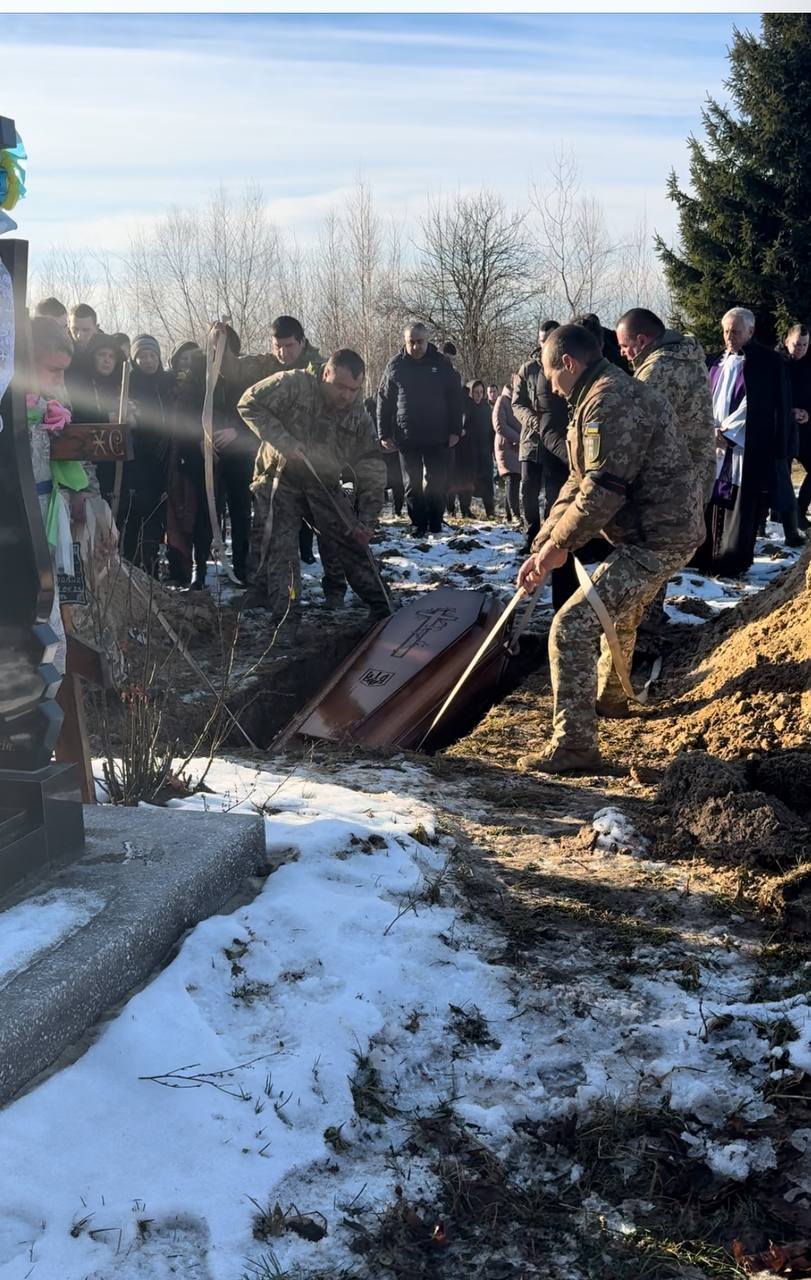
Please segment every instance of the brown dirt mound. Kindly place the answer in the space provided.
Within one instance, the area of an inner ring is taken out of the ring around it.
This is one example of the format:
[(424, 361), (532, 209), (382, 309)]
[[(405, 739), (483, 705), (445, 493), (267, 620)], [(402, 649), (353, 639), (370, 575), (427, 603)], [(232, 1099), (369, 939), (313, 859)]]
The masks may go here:
[[(793, 751), (794, 760), (771, 764), (768, 785), (752, 778), (753, 785), (787, 801), (797, 788), (808, 798), (810, 788), (807, 756), (811, 739), (811, 547), (794, 566), (772, 584), (701, 627), (672, 625), (667, 628), (663, 677), (653, 688), (653, 703), (627, 720), (600, 720), (599, 728), (600, 749), (610, 767), (660, 770), (682, 751), (704, 750), (728, 760), (769, 753), (773, 760)], [(506, 769), (512, 768), (518, 755), (546, 746), (551, 727), (551, 702), (546, 664), (487, 713), (475, 730), (450, 748), (449, 755), (497, 762)], [(786, 773), (782, 785), (775, 781), (779, 769)]]
[[(681, 750), (702, 749), (731, 760), (753, 752), (804, 751), (811, 740), (811, 550), (779, 580), (722, 617), (698, 629), (695, 637), (680, 637), (678, 649), (665, 659), (665, 673), (653, 707), (626, 722), (615, 722), (602, 726), (603, 747), (607, 756), (629, 760), (673, 758)], [(798, 781), (796, 773), (803, 773), (806, 797), (809, 789), (807, 760), (795, 759), (796, 776), (787, 775), (785, 785), (774, 792), (780, 795)], [(773, 767), (788, 769), (788, 764)]]
[(785, 770), (774, 760), (728, 763), (701, 752), (688, 752), (679, 756), (667, 769), (657, 792), (654, 829), (657, 852), (662, 856), (689, 856), (691, 851), (700, 850), (703, 855), (738, 865), (748, 865), (783, 871), (811, 854), (811, 832), (800, 816), (778, 796), (757, 788), (755, 778), (764, 788), (772, 777), (782, 790), (791, 767), (803, 753), (791, 753), (795, 758)]

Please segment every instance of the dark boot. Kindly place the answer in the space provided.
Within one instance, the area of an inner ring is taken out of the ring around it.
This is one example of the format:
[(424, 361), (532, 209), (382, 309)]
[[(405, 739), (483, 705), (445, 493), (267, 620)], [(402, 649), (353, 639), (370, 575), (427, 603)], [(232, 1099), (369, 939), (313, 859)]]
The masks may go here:
[(781, 521), (784, 532), (784, 542), (786, 546), (796, 548), (805, 546), (806, 542), (805, 534), (798, 528), (798, 515), (796, 505), (792, 508), (781, 513)]

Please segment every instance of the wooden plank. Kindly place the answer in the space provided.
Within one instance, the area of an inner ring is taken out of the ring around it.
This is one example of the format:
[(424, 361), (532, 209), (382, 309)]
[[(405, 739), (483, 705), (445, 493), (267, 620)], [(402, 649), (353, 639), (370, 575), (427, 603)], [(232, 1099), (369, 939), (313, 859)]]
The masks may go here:
[(133, 454), (130, 433), (126, 424), (92, 424), (70, 423), (60, 432), (51, 437), (51, 458), (58, 461), (115, 462), (132, 460)]
[(65, 715), (53, 755), (58, 763), (66, 762), (78, 765), (82, 801), (86, 804), (96, 804), (95, 783), (92, 771), (92, 761), (83, 700), (80, 677), (74, 673), (68, 672), (63, 678), (56, 700)]
[(105, 653), (101, 648), (83, 641), (73, 634), (67, 633), (67, 671), (79, 676), (95, 687), (106, 690), (114, 686), (109, 662)]

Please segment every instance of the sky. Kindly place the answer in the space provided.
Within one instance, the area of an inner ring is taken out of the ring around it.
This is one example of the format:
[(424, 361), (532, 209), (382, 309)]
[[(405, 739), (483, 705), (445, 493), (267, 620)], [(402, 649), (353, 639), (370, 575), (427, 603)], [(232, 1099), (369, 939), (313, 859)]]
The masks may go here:
[(305, 244), (315, 236), (320, 217), (343, 200), (358, 174), (371, 184), (381, 213), (395, 213), (416, 226), (428, 198), (489, 185), (512, 207), (526, 207), (529, 181), (542, 179), (557, 149), (568, 148), (577, 156), (584, 190), (599, 198), (614, 229), (629, 229), (642, 221), (671, 239), (677, 222), (664, 190), (670, 168), (687, 178), (686, 137), (701, 130), (700, 109), (707, 93), (725, 100), (726, 53), (735, 26), (759, 29), (757, 14), (280, 14), (4, 14), (0, 114), (13, 116), (28, 152), (28, 197), (14, 214), (36, 259), (53, 247), (123, 251), (135, 226), (155, 222), (172, 207), (198, 207), (221, 182), (236, 195), (249, 181), (262, 184), (274, 220)]

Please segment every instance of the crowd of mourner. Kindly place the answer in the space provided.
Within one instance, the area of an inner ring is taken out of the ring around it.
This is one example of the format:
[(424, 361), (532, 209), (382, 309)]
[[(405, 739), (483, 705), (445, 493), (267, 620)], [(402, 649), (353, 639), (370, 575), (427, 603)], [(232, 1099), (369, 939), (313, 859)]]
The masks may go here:
[[(238, 334), (227, 323), (214, 324), (205, 345), (184, 340), (166, 358), (154, 336), (103, 332), (94, 309), (49, 298), (37, 305), (31, 322), (33, 367), (27, 398), (35, 478), (56, 563), (83, 518), (83, 498), (91, 492), (115, 508), (121, 558), (176, 589), (205, 590), (213, 538), (201, 423), (208, 392), (211, 413), (216, 522), (230, 531), (231, 574), (243, 588), (241, 608), (262, 610), (282, 646), (294, 643), (302, 609), (300, 562), (312, 564), (317, 540), (326, 605), (339, 608), (350, 586), (376, 619), (390, 611), (390, 598), (375, 567), (373, 544), (387, 489), (397, 517), (406, 509), (412, 536), (423, 541), (441, 533), (449, 517), (470, 518), (477, 499), (487, 520), (518, 521), (525, 537), (517, 582), (529, 592), (550, 578), (555, 615), (548, 643), (554, 698), (552, 744), (535, 767), (560, 773), (596, 762), (596, 715), (626, 715), (627, 699), (593, 613), (579, 590), (572, 553), (598, 567), (592, 578), (630, 659), (640, 618), (662, 597), (667, 578), (688, 564), (713, 575), (738, 576), (752, 564), (756, 539), (769, 517), (781, 523), (788, 546), (804, 542), (811, 499), (811, 359), (806, 325), (791, 324), (777, 352), (755, 340), (755, 315), (735, 306), (720, 321), (721, 354), (708, 359), (696, 338), (669, 329), (652, 311), (635, 307), (606, 329), (595, 314), (541, 324), (536, 347), (506, 385), (459, 377), (454, 343), (411, 322), (372, 396), (363, 359), (347, 347), (323, 357), (294, 317), (282, 315), (271, 326), (271, 352), (244, 354)], [(124, 364), (130, 367), (125, 417), (132, 454), (116, 474), (116, 464), (48, 467), (47, 440), (64, 423), (118, 423)], [(806, 471), (797, 495), (790, 476), (795, 458)], [(210, 356), (215, 347), (222, 360), (215, 380)]]

